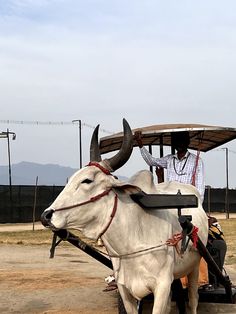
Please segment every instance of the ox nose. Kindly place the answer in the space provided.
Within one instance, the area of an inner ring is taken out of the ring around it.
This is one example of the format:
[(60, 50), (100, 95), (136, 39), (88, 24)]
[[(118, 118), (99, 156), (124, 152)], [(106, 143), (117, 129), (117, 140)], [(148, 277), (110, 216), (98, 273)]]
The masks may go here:
[(51, 221), (52, 216), (54, 212), (54, 211), (55, 210), (52, 209), (48, 210), (42, 213), (41, 217), (41, 221), (42, 223), (45, 227), (49, 227), (52, 226)]

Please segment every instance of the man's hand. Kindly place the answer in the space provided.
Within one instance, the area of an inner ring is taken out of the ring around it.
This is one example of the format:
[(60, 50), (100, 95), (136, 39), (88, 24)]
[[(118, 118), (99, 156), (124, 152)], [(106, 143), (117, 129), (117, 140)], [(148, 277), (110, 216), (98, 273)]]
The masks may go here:
[(134, 139), (137, 141), (138, 145), (140, 148), (143, 147), (142, 139), (142, 135), (141, 131), (136, 131), (134, 134)]
[(155, 170), (157, 177), (158, 183), (160, 183), (164, 182), (164, 175), (163, 168), (161, 167), (156, 167), (156, 170)]

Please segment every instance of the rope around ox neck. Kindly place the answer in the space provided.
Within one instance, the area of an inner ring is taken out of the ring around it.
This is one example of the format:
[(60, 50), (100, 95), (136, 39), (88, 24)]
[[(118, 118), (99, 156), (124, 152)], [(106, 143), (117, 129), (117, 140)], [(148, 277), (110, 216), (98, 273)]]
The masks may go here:
[[(84, 205), (89, 203), (94, 202), (98, 200), (104, 196), (108, 195), (112, 189), (111, 187), (109, 190), (106, 190), (99, 194), (93, 197), (92, 197), (88, 200), (83, 202), (68, 206), (56, 209), (54, 209), (54, 212), (58, 211), (67, 210)], [(108, 222), (104, 228), (99, 234), (97, 238), (97, 239), (103, 235), (107, 230), (112, 222), (113, 219), (116, 213), (117, 208), (118, 198), (117, 194), (115, 193), (114, 203), (111, 215), (110, 214), (110, 218)]]
[(112, 189), (111, 188), (107, 190), (106, 190), (99, 194), (95, 196), (90, 198), (89, 200), (79, 203), (73, 204), (75, 205), (71, 205), (64, 207), (62, 207), (57, 209), (53, 209), (55, 212), (58, 211), (66, 210), (71, 209), (77, 207), (79, 207), (86, 204), (97, 201), (98, 200), (104, 196), (109, 194)]
[[(91, 202), (94, 202), (106, 195), (108, 195), (112, 188), (106, 190), (99, 194), (93, 197), (92, 197), (88, 200), (83, 202), (68, 206), (56, 209), (53, 210), (55, 211), (59, 211), (66, 210), (81, 206), (87, 204)], [(111, 175), (110, 171), (107, 169), (103, 167), (103, 166), (96, 162), (91, 162), (86, 166), (94, 166), (98, 168), (104, 173), (107, 175)]]
[[(110, 189), (106, 190), (99, 194), (93, 197), (92, 197), (88, 200), (80, 203), (76, 203), (76, 204), (63, 207), (57, 209), (53, 209), (54, 211), (55, 212), (64, 210), (68, 210), (77, 207), (79, 207), (86, 204), (97, 201), (98, 200), (104, 196), (108, 195), (112, 189), (111, 187)], [(98, 238), (100, 237), (106, 232), (110, 225), (115, 215), (117, 209), (118, 197), (116, 193), (114, 192), (115, 194), (114, 203), (111, 215), (110, 214), (110, 218), (107, 224), (99, 235)], [(104, 173), (107, 175), (111, 175), (110, 171), (99, 164), (100, 163), (95, 162), (91, 162), (87, 165), (90, 166), (94, 166), (98, 168)]]

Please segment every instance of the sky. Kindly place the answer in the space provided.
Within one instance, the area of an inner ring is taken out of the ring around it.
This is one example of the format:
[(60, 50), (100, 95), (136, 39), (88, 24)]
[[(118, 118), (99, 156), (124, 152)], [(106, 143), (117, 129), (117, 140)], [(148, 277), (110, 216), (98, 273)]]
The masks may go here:
[[(0, 132), (8, 130), (16, 133), (17, 139), (10, 142), (12, 163), (27, 161), (45, 164), (52, 163), (75, 168), (79, 166), (78, 125), (71, 120), (82, 120), (82, 152), (83, 166), (89, 162), (89, 144), (94, 125), (100, 124), (100, 137), (122, 130), (122, 119), (126, 118), (132, 128), (169, 123), (196, 123), (232, 127), (236, 127), (236, 91), (235, 84), (236, 62), (236, 4), (235, 0), (221, 1), (216, 0), (200, 1), (116, 0), (0, 0)], [(236, 140), (201, 156), (205, 164), (206, 184), (216, 187), (226, 186), (225, 147), (229, 147), (229, 187), (236, 188)], [(147, 168), (136, 148), (130, 161), (118, 171), (120, 175), (131, 176), (137, 170)], [(0, 165), (8, 165), (6, 140), (0, 138)]]

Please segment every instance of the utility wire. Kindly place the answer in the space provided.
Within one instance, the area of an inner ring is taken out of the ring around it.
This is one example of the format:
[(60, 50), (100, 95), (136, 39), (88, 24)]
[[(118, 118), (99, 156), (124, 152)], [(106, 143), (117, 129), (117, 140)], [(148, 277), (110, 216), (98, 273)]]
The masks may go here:
[[(58, 121), (31, 121), (13, 120), (0, 120), (0, 124), (8, 124), (33, 125), (37, 125), (37, 126), (41, 125), (60, 126), (76, 125), (76, 124), (72, 122)], [(95, 126), (82, 122), (81, 121), (81, 125), (90, 128), (95, 129)], [(100, 131), (104, 133), (110, 134), (114, 134), (115, 133), (102, 128), (100, 128)]]

